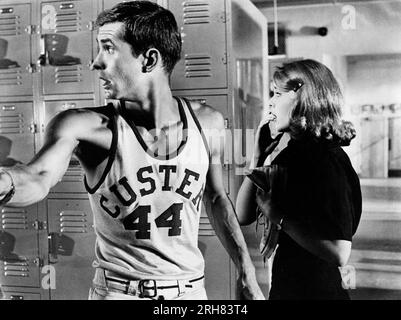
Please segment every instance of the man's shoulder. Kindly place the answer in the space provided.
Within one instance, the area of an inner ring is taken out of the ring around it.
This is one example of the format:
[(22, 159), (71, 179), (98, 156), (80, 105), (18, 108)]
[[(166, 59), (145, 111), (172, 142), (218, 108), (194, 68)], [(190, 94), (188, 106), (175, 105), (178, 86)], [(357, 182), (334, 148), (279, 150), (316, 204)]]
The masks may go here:
[(114, 109), (112, 105), (108, 105), (106, 106), (94, 107), (90, 107), (76, 108), (65, 110), (57, 114), (52, 120), (59, 121), (64, 121), (68, 122), (72, 121), (82, 123), (98, 120), (106, 118), (111, 118)]
[(58, 135), (64, 134), (81, 136), (86, 133), (103, 128), (107, 128), (109, 123), (111, 120), (111, 106), (99, 107), (77, 108), (65, 110), (59, 113), (52, 119), (47, 127), (47, 130)]

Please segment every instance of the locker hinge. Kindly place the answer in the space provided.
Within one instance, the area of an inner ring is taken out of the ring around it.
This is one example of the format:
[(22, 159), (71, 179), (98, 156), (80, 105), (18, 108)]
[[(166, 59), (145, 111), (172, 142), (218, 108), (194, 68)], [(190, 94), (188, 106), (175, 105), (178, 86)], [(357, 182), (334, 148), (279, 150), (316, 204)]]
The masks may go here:
[(226, 18), (226, 14), (225, 12), (221, 12), (221, 15), (220, 13), (219, 18), (220, 22), (225, 23), (226, 23), (227, 19)]
[(44, 260), (42, 258), (38, 257), (34, 259), (33, 260), (32, 262), (38, 267), (43, 267), (44, 265)]
[(29, 73), (33, 73), (36, 72), (36, 65), (34, 64), (30, 64), (26, 67), (28, 68), (26, 68)]
[(230, 123), (228, 118), (225, 118), (224, 121), (224, 125), (225, 129), (230, 129)]
[(94, 25), (95, 25), (94, 21), (89, 21), (88, 25), (88, 29), (91, 31), (95, 30), (94, 29)]
[(230, 164), (227, 162), (226, 161), (223, 165), (223, 169), (226, 171), (230, 171), (232, 167), (231, 164)]
[(32, 34), (36, 33), (38, 29), (36, 25), (29, 25), (25, 28), (25, 32), (32, 35)]
[(43, 221), (35, 220), (32, 225), (33, 225), (34, 229), (37, 230), (46, 230), (47, 228), (47, 222)]
[(38, 133), (37, 128), (37, 124), (33, 122), (29, 125), (29, 131), (33, 134), (34, 134)]
[[(224, 170), (228, 171), (231, 170), (231, 166), (228, 159), (224, 159), (224, 161), (223, 166), (222, 164)], [(231, 129), (230, 128), (230, 122), (228, 118), (225, 118), (224, 121), (224, 126), (225, 130)]]
[(228, 57), (227, 56), (227, 52), (225, 52), (223, 57), (222, 58), (222, 62), (223, 64), (227, 64)]

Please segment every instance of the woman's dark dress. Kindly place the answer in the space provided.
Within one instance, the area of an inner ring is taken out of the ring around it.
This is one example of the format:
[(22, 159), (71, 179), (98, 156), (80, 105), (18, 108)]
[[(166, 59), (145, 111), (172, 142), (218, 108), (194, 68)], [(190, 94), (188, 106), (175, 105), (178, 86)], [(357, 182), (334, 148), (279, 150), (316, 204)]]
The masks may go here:
[[(282, 207), (286, 214), (302, 221), (322, 239), (331, 240), (341, 239), (351, 241), (359, 223), (362, 207), (361, 193), (359, 179), (351, 164), (349, 158), (338, 143), (328, 142), (297, 141), (291, 140), (286, 148), (274, 159), (273, 163), (287, 167), (288, 179), (287, 191), (285, 196), (286, 200)], [(274, 258), (272, 274), (272, 286), (269, 299), (349, 299), (348, 292), (343, 289), (341, 277), (338, 267), (314, 255), (300, 246), (284, 232), (280, 232), (279, 245)]]

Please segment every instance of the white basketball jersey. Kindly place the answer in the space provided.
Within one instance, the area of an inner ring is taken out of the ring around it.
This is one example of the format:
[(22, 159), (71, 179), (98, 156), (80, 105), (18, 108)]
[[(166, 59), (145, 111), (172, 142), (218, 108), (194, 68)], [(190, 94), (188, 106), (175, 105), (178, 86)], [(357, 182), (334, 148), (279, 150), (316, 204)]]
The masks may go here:
[(113, 138), (108, 165), (99, 182), (94, 188), (90, 188), (85, 180), (94, 217), (95, 231), (97, 235), (95, 267), (101, 267), (119, 274), (127, 279), (161, 279), (168, 280), (196, 278), (204, 273), (204, 259), (198, 247), (198, 232), (202, 197), (206, 182), (206, 176), (209, 166), (209, 152), (199, 124), (190, 106), (182, 99), (177, 99), (183, 128), (183, 138), (179, 148), (172, 153), (162, 156), (153, 155), (143, 140), (134, 123), (123, 118), (121, 110), (116, 111)]

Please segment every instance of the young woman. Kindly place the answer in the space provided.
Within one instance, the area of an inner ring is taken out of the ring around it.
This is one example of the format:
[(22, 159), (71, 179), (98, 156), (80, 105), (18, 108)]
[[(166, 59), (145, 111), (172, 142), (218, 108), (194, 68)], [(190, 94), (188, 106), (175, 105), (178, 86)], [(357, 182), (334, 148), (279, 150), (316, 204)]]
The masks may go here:
[[(338, 83), (329, 69), (320, 63), (312, 60), (304, 60), (285, 64), (275, 72), (273, 79), (274, 95), (271, 99), (269, 105), (274, 115), (278, 132), (287, 132), (291, 138), (286, 148), (282, 150), (272, 162), (285, 169), (287, 181), (284, 194), (280, 195), (281, 203), (273, 202), (269, 194), (258, 192), (249, 178), (245, 178), (237, 198), (237, 214), (241, 225), (249, 224), (256, 220), (256, 206), (272, 223), (281, 225), (281, 229), (272, 269), (272, 283), (269, 299), (349, 299), (348, 293), (343, 287), (339, 267), (346, 265), (350, 255), (352, 238), (359, 223), (361, 212), (361, 193), (359, 180), (348, 157), (341, 147), (349, 144), (355, 136), (355, 131), (350, 123), (341, 120), (342, 95)], [(272, 138), (261, 134), (272, 119), (268, 118), (261, 121), (257, 134), (253, 160), (250, 169), (264, 162), (262, 146)]]

